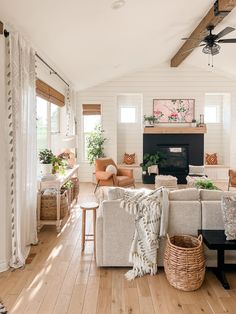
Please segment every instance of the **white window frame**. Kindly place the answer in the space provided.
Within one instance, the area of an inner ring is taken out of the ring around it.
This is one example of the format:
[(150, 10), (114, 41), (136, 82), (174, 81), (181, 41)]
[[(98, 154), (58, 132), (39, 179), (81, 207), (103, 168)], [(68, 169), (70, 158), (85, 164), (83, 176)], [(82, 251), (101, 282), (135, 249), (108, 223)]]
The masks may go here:
[[(47, 103), (47, 147), (45, 148), (51, 149), (52, 145), (52, 136), (61, 133), (61, 114), (60, 107), (58, 107), (59, 111), (58, 120), (59, 131), (57, 132), (52, 132), (51, 129), (51, 105), (52, 103), (48, 101), (46, 101)], [(36, 97), (39, 98), (44, 99), (39, 96)]]
[[(118, 114), (119, 118), (118, 118), (119, 123), (124, 124), (133, 124), (137, 123), (137, 116), (138, 112), (137, 114), (138, 109), (136, 105), (131, 105), (119, 104), (119, 116)], [(134, 121), (125, 122), (121, 121), (121, 110), (124, 108), (134, 108), (135, 110), (135, 114)]]

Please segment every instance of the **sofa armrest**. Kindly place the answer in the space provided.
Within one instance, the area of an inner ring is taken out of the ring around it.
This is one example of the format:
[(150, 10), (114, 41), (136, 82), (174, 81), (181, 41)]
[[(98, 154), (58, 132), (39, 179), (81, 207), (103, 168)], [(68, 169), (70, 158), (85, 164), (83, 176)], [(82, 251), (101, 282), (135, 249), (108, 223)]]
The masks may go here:
[(129, 169), (119, 168), (118, 169), (117, 175), (120, 176), (126, 176), (132, 178), (133, 178), (133, 169)]
[(120, 208), (120, 200), (115, 200), (111, 201), (103, 201), (100, 207), (98, 212), (97, 225), (98, 229), (96, 234), (97, 236), (97, 245), (96, 243), (98, 260), (97, 261), (97, 266), (130, 266), (129, 259), (129, 253), (133, 237), (134, 231), (134, 224), (135, 216), (127, 213), (124, 209)]

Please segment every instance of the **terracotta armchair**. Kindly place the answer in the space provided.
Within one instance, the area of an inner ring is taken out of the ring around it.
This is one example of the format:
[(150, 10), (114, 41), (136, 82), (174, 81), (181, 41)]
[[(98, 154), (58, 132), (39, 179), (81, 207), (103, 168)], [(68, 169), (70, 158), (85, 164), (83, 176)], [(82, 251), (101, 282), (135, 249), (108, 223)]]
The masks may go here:
[(229, 176), (228, 189), (229, 191), (230, 187), (236, 187), (236, 170), (229, 169), (229, 174), (228, 172)]
[[(98, 187), (99, 186), (110, 186), (127, 187), (131, 187), (131, 186), (135, 187), (135, 182), (133, 176), (133, 170), (131, 169), (124, 169), (118, 168), (114, 161), (111, 159), (107, 159), (101, 158), (103, 159), (97, 159), (95, 162), (95, 168), (96, 182), (97, 182), (94, 193)], [(110, 172), (106, 171), (106, 169), (108, 165), (113, 165), (117, 170), (117, 174), (114, 174)]]

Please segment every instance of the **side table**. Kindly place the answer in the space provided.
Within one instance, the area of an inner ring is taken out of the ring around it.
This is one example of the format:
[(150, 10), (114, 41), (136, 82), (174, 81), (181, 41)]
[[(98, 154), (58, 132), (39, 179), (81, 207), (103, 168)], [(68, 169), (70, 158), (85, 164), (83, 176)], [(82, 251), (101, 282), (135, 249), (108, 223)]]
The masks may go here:
[(224, 270), (229, 266), (234, 266), (236, 270), (235, 264), (225, 264), (224, 259), (224, 254), (225, 250), (236, 250), (236, 240), (227, 241), (225, 235), (224, 230), (211, 230), (203, 229), (198, 231), (199, 234), (202, 234), (203, 238), (203, 241), (208, 248), (212, 250), (217, 250), (217, 266), (213, 271), (225, 289), (230, 289), (230, 286), (226, 278)]

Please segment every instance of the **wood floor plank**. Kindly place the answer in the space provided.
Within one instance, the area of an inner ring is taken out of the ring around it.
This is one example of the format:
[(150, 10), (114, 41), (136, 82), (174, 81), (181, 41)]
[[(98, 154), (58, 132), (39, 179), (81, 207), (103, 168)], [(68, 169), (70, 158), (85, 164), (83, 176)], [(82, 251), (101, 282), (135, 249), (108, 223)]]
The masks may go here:
[(111, 310), (111, 314), (117, 314), (124, 313), (125, 311), (124, 288), (123, 290), (123, 278), (125, 271), (126, 270), (115, 269), (113, 270), (112, 271), (112, 299)]
[[(36, 254), (30, 264), (26, 265), (24, 269), (9, 271), (0, 274), (0, 297), (8, 309), (10, 314), (50, 314), (54, 313), (85, 314), (119, 314), (154, 314), (177, 314), (181, 313), (190, 314), (236, 313), (236, 276), (235, 272), (226, 273), (232, 289), (226, 292), (211, 271), (206, 271), (206, 279), (203, 285), (199, 290), (192, 292), (184, 292), (171, 287), (161, 267), (157, 276), (146, 276), (128, 282), (125, 278), (126, 268), (97, 268), (93, 251), (93, 242), (88, 242), (85, 246), (85, 251), (81, 254), (81, 212), (79, 206), (75, 206), (70, 217), (60, 233), (56, 233), (55, 226), (45, 226), (39, 234), (39, 242), (37, 246), (33, 246), (31, 252)], [(94, 200), (92, 184), (81, 184), (80, 198), (84, 200)], [(90, 233), (92, 226), (92, 216), (88, 215), (87, 226)]]

